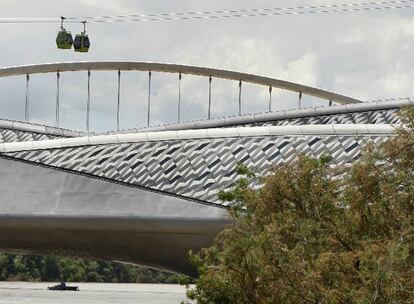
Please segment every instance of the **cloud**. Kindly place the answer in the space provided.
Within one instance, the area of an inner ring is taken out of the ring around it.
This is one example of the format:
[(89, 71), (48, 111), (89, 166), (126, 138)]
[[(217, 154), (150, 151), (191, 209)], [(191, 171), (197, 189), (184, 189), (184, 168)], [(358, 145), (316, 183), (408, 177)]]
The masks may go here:
[[(59, 25), (1, 25), (0, 54), (1, 66), (53, 62), (88, 60), (126, 60), (168, 62), (227, 69), (268, 76), (319, 87), (365, 100), (414, 95), (411, 83), (413, 78), (414, 16), (412, 9), (377, 12), (303, 16), (262, 17), (215, 20), (156, 22), (125, 24), (87, 24), (87, 30), (93, 43), (89, 54), (82, 54), (57, 50), (54, 41)], [(153, 0), (137, 1), (128, 0), (120, 1), (53, 0), (35, 1), (21, 0), (2, 3), (2, 17), (47, 17), (97, 15), (108, 15), (251, 8), (251, 1), (244, 0), (178, 1)], [(122, 73), (121, 127), (131, 127), (146, 124), (148, 79), (145, 73)], [(116, 115), (116, 73), (97, 74), (93, 73), (92, 125), (96, 130), (114, 128)], [(152, 97), (152, 122), (157, 123), (176, 121), (177, 116), (178, 80), (176, 75), (154, 75)], [(65, 103), (62, 107), (62, 121), (72, 128), (84, 128), (85, 106), (85, 73), (68, 73), (62, 85), (62, 97)], [(182, 82), (182, 116), (186, 119), (206, 117), (208, 100), (208, 80), (204, 78), (184, 76)], [(55, 80), (52, 74), (37, 81), (33, 80), (32, 95), (32, 120), (52, 123), (55, 99)], [(11, 80), (0, 79), (1, 100), (0, 109), (4, 116), (16, 118), (22, 117), (24, 93), (24, 78), (15, 77)], [(238, 83), (213, 80), (213, 112), (214, 116), (236, 114), (238, 110)], [(243, 112), (266, 111), (269, 99), (268, 89), (243, 85)], [(297, 106), (297, 95), (274, 90), (272, 98), (275, 108), (292, 107)], [(303, 1), (283, 1), (257, 0), (254, 7), (284, 7), (300, 5)], [(67, 28), (74, 33), (81, 31), (81, 24), (68, 24)], [(330, 4), (334, 1), (309, 1), (309, 5)], [(305, 105), (318, 104), (314, 99), (304, 99)]]

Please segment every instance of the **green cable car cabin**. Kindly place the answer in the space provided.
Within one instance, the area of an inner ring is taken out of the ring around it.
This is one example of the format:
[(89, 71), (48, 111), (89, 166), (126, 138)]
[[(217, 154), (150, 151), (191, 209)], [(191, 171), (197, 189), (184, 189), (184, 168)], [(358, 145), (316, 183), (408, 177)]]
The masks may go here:
[(76, 35), (73, 43), (75, 52), (88, 52), (90, 46), (90, 42), (88, 37), (85, 33), (85, 32), (80, 33), (82, 34), (78, 34)]
[(90, 42), (88, 36), (87, 34), (86, 36), (86, 21), (82, 21), (81, 23), (83, 24), (84, 29), (82, 33), (76, 35), (73, 43), (75, 52), (88, 52), (90, 46)]
[(62, 16), (61, 17), (61, 23), (60, 30), (56, 38), (56, 44), (59, 50), (60, 49), (71, 49), (73, 43), (73, 39), (71, 33), (65, 30), (63, 26), (64, 21), (66, 18)]
[(56, 44), (59, 50), (60, 49), (71, 49), (73, 43), (73, 39), (71, 33), (63, 29), (60, 32), (59, 30), (56, 40)]

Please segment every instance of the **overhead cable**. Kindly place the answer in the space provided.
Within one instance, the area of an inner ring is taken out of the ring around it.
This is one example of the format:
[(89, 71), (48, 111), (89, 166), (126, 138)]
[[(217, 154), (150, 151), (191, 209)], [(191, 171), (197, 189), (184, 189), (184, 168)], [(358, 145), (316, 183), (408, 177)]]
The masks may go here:
[[(177, 21), (211, 19), (256, 17), (275, 16), (302, 15), (343, 13), (354, 12), (364, 12), (386, 10), (412, 8), (414, 7), (414, 0), (389, 0), (387, 1), (363, 2), (323, 5), (286, 7), (264, 8), (258, 8), (230, 10), (200, 11), (163, 13), (157, 14), (142, 14), (94, 16), (70, 17), (66, 17), (66, 23), (77, 23), (86, 20), (90, 23), (118, 23), (141, 22), (164, 21)], [(31, 23), (33, 24), (60, 23), (60, 18), (0, 18), (0, 24), (18, 24)]]
[[(69, 17), (66, 19), (76, 20), (85, 19), (94, 20), (105, 19), (142, 18), (148, 18), (152, 17), (159, 18), (167, 17), (181, 17), (185, 18), (194, 15), (201, 18), (212, 15), (215, 15), (210, 18), (220, 17), (223, 14), (232, 14), (228, 17), (238, 17), (235, 14), (268, 12), (269, 13), (278, 12), (301, 11), (305, 11), (319, 9), (331, 9), (329, 12), (333, 12), (332, 9), (343, 8), (370, 6), (382, 6), (396, 4), (413, 4), (414, 0), (389, 0), (387, 1), (364, 2), (352, 3), (348, 3), (324, 5), (320, 5), (288, 7), (262, 8), (241, 9), (235, 10), (198, 11), (152, 14), (139, 14), (108, 16), (93, 16), (73, 17)], [(226, 15), (221, 17), (227, 17)], [(170, 20), (169, 18), (165, 20)]]

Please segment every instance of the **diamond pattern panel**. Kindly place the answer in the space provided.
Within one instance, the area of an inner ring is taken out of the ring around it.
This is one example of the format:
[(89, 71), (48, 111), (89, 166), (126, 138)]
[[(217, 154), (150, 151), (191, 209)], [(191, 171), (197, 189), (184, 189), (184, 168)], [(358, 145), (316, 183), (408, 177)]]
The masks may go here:
[(253, 124), (256, 125), (296, 125), (319, 124), (395, 124), (400, 123), (400, 118), (398, 115), (399, 109), (389, 109), (387, 110), (381, 110), (361, 112), (350, 113), (344, 114), (326, 115), (307, 117), (300, 118), (286, 119), (263, 123)]
[(31, 132), (7, 129), (0, 129), (0, 143), (7, 142), (24, 142), (29, 141), (44, 140), (58, 138), (58, 136), (52, 135), (42, 134)]
[[(89, 174), (131, 184), (138, 185), (202, 200), (213, 203), (224, 204), (218, 200), (217, 193), (233, 185), (238, 178), (235, 170), (237, 163), (243, 163), (256, 172), (267, 172), (273, 165), (294, 160), (299, 153), (317, 157), (328, 152), (337, 164), (349, 163), (359, 156), (362, 147), (370, 141), (377, 145), (387, 140), (387, 137), (375, 136), (368, 137), (334, 136), (286, 136), (284, 137), (254, 137), (217, 139), (211, 140), (204, 139), (175, 141), (151, 142), (147, 143), (81, 147), (11, 153), (7, 155), (33, 162)], [(398, 109), (370, 111), (280, 120), (255, 125), (351, 124), (358, 123), (365, 124), (375, 124), (379, 123), (392, 124), (399, 123)], [(57, 136), (5, 129), (0, 129), (0, 142), (32, 141), (57, 138)]]
[(267, 172), (273, 164), (293, 161), (299, 153), (317, 157), (327, 152), (332, 155), (336, 164), (341, 164), (350, 162), (359, 156), (362, 147), (369, 142), (373, 142), (377, 145), (387, 140), (387, 137), (316, 136), (274, 137), (267, 137), (221, 138), (210, 140), (201, 139), (193, 140), (153, 142), (100, 146), (85, 146), (81, 147), (9, 153), (7, 155), (20, 159), (89, 174), (135, 185), (139, 185), (202, 200), (213, 203), (223, 204), (217, 197), (218, 192), (233, 185), (238, 177), (235, 170), (238, 163), (242, 163), (256, 172)]

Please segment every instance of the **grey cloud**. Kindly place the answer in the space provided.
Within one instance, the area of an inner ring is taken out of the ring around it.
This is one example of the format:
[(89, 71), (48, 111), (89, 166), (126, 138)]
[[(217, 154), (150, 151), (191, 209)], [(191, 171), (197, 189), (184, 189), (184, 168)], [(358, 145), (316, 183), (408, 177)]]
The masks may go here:
[[(222, 68), (270, 76), (319, 87), (366, 100), (385, 97), (414, 95), (414, 90), (411, 85), (413, 60), (414, 9), (376, 12), (303, 16), (292, 16), (214, 20), (136, 23), (130, 24), (89, 24), (87, 28), (92, 44), (90, 54), (82, 54), (57, 50), (54, 41), (59, 25), (1, 25), (0, 54), (1, 66), (63, 61), (94, 60), (127, 60), (168, 62)], [(234, 1), (92, 1), (88, 0), (66, 1), (25, 1), (5, 1), (2, 5), (1, 17), (54, 17), (62, 15), (70, 16), (191, 11), (261, 7), (282, 7), (300, 5), (305, 1)], [(121, 127), (143, 126), (146, 122), (147, 77), (145, 73), (122, 73)], [(116, 86), (116, 74), (106, 73), (102, 75), (93, 74), (92, 116), (90, 121), (94, 129), (101, 130), (115, 127)], [(71, 128), (84, 128), (86, 97), (86, 73), (69, 73), (62, 77), (62, 123)], [(153, 123), (172, 122), (176, 119), (177, 87), (177, 75), (154, 76)], [(52, 74), (33, 80), (31, 114), (33, 121), (54, 123), (55, 80)], [(184, 77), (182, 85), (183, 119), (205, 117), (207, 109), (207, 79)], [(24, 79), (16, 77), (12, 80), (0, 79), (1, 98), (0, 103), (0, 117), (23, 119)], [(235, 114), (237, 110), (237, 84), (215, 80), (213, 90), (213, 115)], [(267, 88), (246, 87), (243, 93), (244, 111), (266, 111), (268, 100)], [(275, 90), (273, 98), (274, 108), (293, 107), (297, 105), (297, 96)], [(74, 33), (81, 31), (81, 25), (71, 24), (67, 28)], [(306, 1), (306, 4), (328, 4), (335, 1)], [(307, 98), (304, 105), (315, 105), (317, 101)]]

